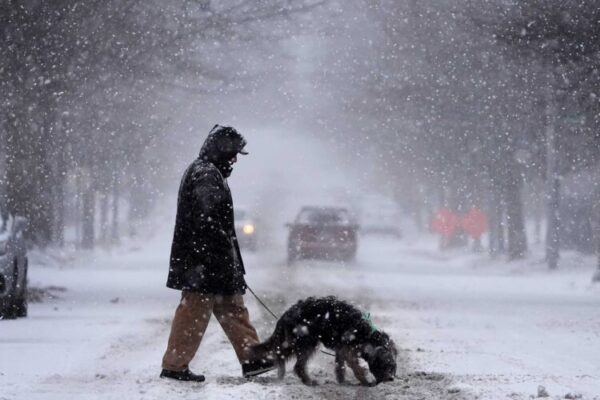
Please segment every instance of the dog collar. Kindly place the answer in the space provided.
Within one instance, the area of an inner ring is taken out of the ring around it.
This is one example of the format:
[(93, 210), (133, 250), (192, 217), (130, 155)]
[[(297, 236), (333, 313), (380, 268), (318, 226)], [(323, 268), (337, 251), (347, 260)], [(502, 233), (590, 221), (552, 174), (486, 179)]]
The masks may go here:
[(374, 323), (372, 321), (370, 315), (370, 313), (362, 313), (362, 319), (366, 321), (371, 329), (371, 334), (377, 332), (378, 330), (378, 329)]

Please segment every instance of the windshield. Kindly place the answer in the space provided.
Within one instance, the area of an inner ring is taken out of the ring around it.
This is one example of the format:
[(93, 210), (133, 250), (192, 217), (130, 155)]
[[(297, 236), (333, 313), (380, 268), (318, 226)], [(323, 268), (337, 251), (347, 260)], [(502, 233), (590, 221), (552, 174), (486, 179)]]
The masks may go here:
[(346, 224), (350, 223), (350, 217), (348, 211), (344, 209), (304, 209), (299, 214), (296, 221), (302, 224)]

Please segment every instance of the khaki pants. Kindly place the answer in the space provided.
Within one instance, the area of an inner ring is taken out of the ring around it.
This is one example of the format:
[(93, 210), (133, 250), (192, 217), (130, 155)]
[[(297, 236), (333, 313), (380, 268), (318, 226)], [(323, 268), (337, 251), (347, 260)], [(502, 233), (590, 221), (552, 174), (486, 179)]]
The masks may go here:
[(259, 342), (257, 332), (250, 322), (248, 311), (244, 304), (242, 295), (226, 296), (189, 292), (183, 291), (181, 301), (176, 310), (172, 325), (167, 349), (162, 360), (162, 368), (167, 370), (178, 371), (187, 369), (190, 362), (198, 349), (212, 314), (216, 317), (232, 345), (239, 361), (243, 363), (248, 360), (247, 351), (248, 347)]

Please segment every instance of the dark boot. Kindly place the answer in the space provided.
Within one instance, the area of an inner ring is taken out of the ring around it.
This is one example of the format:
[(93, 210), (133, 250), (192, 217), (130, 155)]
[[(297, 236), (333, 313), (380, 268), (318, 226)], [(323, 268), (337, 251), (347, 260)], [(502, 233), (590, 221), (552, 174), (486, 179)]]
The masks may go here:
[(272, 370), (276, 368), (273, 363), (274, 362), (263, 360), (256, 360), (250, 361), (242, 364), (242, 369), (243, 377), (248, 378), (262, 374)]
[(160, 375), (161, 378), (168, 378), (183, 381), (203, 382), (205, 379), (204, 375), (196, 374), (193, 373), (188, 369), (181, 371), (175, 371), (163, 369)]

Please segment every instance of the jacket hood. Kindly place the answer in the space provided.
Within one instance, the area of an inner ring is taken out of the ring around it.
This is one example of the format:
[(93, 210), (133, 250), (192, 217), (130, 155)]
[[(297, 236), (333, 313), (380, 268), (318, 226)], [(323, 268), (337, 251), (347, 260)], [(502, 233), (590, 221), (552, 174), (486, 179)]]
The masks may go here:
[(199, 157), (205, 160), (217, 163), (230, 160), (234, 156), (238, 154), (249, 154), (243, 149), (247, 143), (245, 139), (235, 128), (227, 126), (223, 126), (216, 124), (209, 133), (199, 153)]

